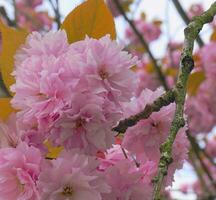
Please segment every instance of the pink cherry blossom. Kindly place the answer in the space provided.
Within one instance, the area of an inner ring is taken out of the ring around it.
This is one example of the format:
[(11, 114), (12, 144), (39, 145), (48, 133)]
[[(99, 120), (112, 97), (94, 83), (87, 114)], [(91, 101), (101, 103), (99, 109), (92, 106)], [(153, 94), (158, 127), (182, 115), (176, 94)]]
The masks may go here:
[(84, 149), (87, 154), (95, 154), (98, 150), (103, 151), (110, 147), (114, 142), (114, 132), (111, 131), (111, 129), (122, 116), (122, 112), (117, 110), (115, 105), (110, 102), (104, 102), (104, 98), (96, 95), (85, 93), (81, 94), (77, 93), (71, 100), (71, 106), (66, 109), (60, 119), (55, 123), (54, 127), (51, 131), (51, 140), (53, 140), (55, 144), (59, 145), (63, 145), (67, 149), (75, 148)]
[(203, 5), (198, 3), (196, 4), (192, 4), (187, 14), (188, 14), (188, 16), (191, 20), (194, 16), (198, 16), (201, 15), (204, 11)]
[(16, 0), (16, 3), (19, 9), (20, 8), (24, 6), (29, 7), (30, 7), (34, 8), (39, 5), (42, 4), (43, 0)]
[(106, 94), (111, 101), (116, 101), (118, 105), (120, 101), (129, 101), (133, 94), (136, 87), (136, 78), (135, 73), (129, 69), (135, 65), (136, 65), (137, 58), (129, 54), (125, 51), (123, 51), (123, 45), (118, 45), (116, 41), (112, 41), (108, 35), (98, 40), (87, 37), (85, 40), (75, 43), (71, 45), (71, 54), (78, 53), (82, 56), (83, 66), (79, 67), (82, 68), (85, 77), (91, 90), (95, 93), (100, 94)]
[(216, 44), (215, 42), (211, 42), (207, 44), (198, 52), (200, 53), (198, 53), (201, 59), (201, 62), (205, 71), (207, 77), (214, 78), (216, 76), (216, 72), (215, 68), (216, 62), (215, 63), (216, 57), (216, 55), (214, 53), (216, 49)]
[[(163, 108), (162, 107), (160, 111), (152, 113), (148, 119), (144, 119), (139, 122), (134, 126), (127, 130), (123, 139), (122, 146), (128, 150), (136, 155), (137, 160), (145, 163), (147, 160), (151, 160), (158, 164), (160, 157), (160, 152), (159, 148), (161, 144), (165, 141), (168, 136), (172, 120), (174, 115), (175, 107), (174, 103), (171, 104)], [(171, 184), (173, 175), (176, 169), (182, 167), (184, 159), (187, 159), (188, 143), (185, 133), (186, 128), (182, 128), (178, 133), (175, 142), (174, 141), (172, 156), (174, 160), (169, 169), (168, 174), (167, 181), (167, 185)], [(163, 90), (159, 89), (154, 92), (150, 90), (146, 89), (141, 94), (138, 98), (133, 100), (125, 109), (126, 116), (131, 115), (144, 109), (147, 104), (151, 103), (159, 96), (163, 93)], [(182, 150), (180, 153), (178, 150), (180, 147)]]
[(17, 15), (17, 24), (21, 27), (26, 28), (31, 31), (38, 31), (51, 30), (52, 26), (53, 20), (48, 14), (47, 12), (43, 11), (38, 11), (37, 12), (36, 7), (42, 4), (44, 2), (41, 0), (27, 0), (21, 1), (23, 0), (19, 0), (14, 3), (16, 3)]
[[(108, 167), (113, 166), (120, 161), (125, 160), (123, 159), (127, 159), (126, 158), (123, 152), (124, 151), (121, 146), (122, 145), (112, 145), (114, 146), (106, 151), (108, 152), (106, 152), (105, 151), (104, 158), (98, 159), (100, 160), (100, 164), (99, 169), (102, 170), (106, 170)], [(129, 151), (128, 153), (126, 149), (125, 152), (128, 155), (126, 155), (128, 159), (133, 160), (129, 157), (131, 157), (131, 155), (129, 155)]]
[(195, 134), (203, 132), (203, 133), (207, 133), (213, 129), (215, 122), (215, 113), (216, 115), (215, 108), (216, 99), (215, 96), (215, 81), (211, 76), (201, 83), (201, 84), (198, 89), (197, 94), (197, 95), (193, 97), (193, 96), (188, 98), (186, 104), (186, 114), (188, 115), (189, 127), (191, 131)]
[(0, 121), (0, 146), (1, 148), (6, 147), (13, 147), (15, 148), (21, 141), (21, 136), (17, 128), (17, 119), (15, 114), (14, 113), (10, 115), (7, 121), (3, 122)]
[(148, 200), (152, 199), (152, 193), (153, 187), (152, 179), (156, 174), (156, 165), (152, 162), (148, 162), (144, 165), (143, 165), (138, 168), (136, 166), (134, 162), (126, 159), (116, 163), (114, 166), (110, 166), (110, 167), (106, 169), (105, 174), (107, 182), (112, 188), (112, 190), (110, 194), (104, 194), (103, 197), (104, 200), (114, 200), (112, 199), (124, 200), (128, 199), (133, 200), (138, 200), (136, 199), (144, 200)]
[(208, 154), (209, 155), (213, 158), (215, 158), (216, 156), (216, 147), (215, 149), (216, 145), (216, 137), (212, 137), (214, 138), (208, 140), (206, 144), (206, 151)]
[(82, 200), (86, 199), (93, 200), (102, 200), (101, 194), (110, 192), (110, 188), (104, 181), (100, 172), (97, 171), (97, 167), (98, 165), (97, 161), (93, 158), (80, 153), (81, 152), (75, 151), (69, 152), (64, 152), (63, 155), (56, 159), (57, 160), (48, 161), (43, 165), (41, 174), (40, 174), (38, 183), (41, 194), (41, 200), (69, 200), (67, 199), (76, 200)]
[(29, 147), (26, 143), (21, 143), (15, 148), (4, 148), (0, 149), (0, 189), (1, 193), (0, 198), (2, 200), (16, 200), (14, 199), (21, 200), (38, 200), (40, 199), (38, 191), (36, 184), (37, 179), (40, 172), (40, 166), (41, 158), (40, 151), (33, 147)]
[(139, 61), (141, 62), (138, 62), (137, 67), (135, 70), (136, 74), (137, 74), (138, 82), (136, 92), (136, 96), (139, 96), (142, 92), (143, 90), (147, 88), (152, 90), (156, 90), (160, 85), (160, 81), (159, 81), (157, 76), (151, 68), (152, 65), (148, 58), (144, 57)]
[[(144, 37), (145, 40), (149, 43), (159, 38), (161, 31), (159, 26), (153, 23), (149, 22), (147, 22), (143, 19), (138, 19), (134, 21), (134, 23), (139, 31)], [(131, 28), (127, 28), (126, 31), (126, 36), (132, 44), (138, 44), (139, 42), (139, 40), (134, 32)]]
[[(113, 16), (116, 17), (120, 16), (121, 14), (115, 4), (113, 0), (106, 0), (107, 5), (109, 8)], [(133, 2), (132, 0), (119, 0), (119, 3), (124, 7), (128, 7), (126, 6)]]

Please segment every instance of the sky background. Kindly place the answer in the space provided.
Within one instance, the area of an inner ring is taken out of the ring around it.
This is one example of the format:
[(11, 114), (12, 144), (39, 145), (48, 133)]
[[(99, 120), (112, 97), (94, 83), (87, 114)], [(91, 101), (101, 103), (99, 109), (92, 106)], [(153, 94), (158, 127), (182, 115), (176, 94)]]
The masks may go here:
[[(166, 50), (166, 45), (169, 40), (178, 41), (183, 41), (183, 30), (185, 25), (181, 18), (176, 11), (173, 5), (171, 0), (143, 0), (139, 8), (136, 13), (135, 17), (138, 19), (140, 12), (144, 12), (147, 16), (147, 20), (158, 19), (163, 21), (162, 30), (163, 33), (159, 40), (153, 43), (150, 47), (154, 55), (159, 58), (163, 56)], [(172, 188), (174, 197), (179, 200), (194, 200), (196, 199), (193, 194), (185, 196), (183, 196), (177, 191), (181, 183), (187, 183), (195, 181), (195, 175), (190, 165), (186, 163), (184, 166), (183, 170), (178, 171), (175, 176), (175, 181)], [(72, 10), (78, 5), (79, 5), (82, 0), (59, 0), (60, 4), (60, 10), (62, 14), (62, 19)], [(206, 10), (215, 0), (179, 0), (185, 9), (189, 8), (191, 4), (196, 3), (202, 3)], [(118, 17), (115, 22), (116, 22), (116, 27), (118, 35), (120, 39), (124, 38), (124, 31), (127, 26), (127, 24), (122, 17)], [(9, 14), (11, 17), (13, 14), (13, 10), (9, 3), (9, 0), (0, 0), (0, 5), (4, 5), (6, 7)], [(201, 37), (206, 41), (207, 41), (210, 33), (208, 25), (202, 30)], [(49, 10), (50, 14), (53, 15), (53, 13), (48, 3), (46, 3), (38, 9), (43, 10)]]

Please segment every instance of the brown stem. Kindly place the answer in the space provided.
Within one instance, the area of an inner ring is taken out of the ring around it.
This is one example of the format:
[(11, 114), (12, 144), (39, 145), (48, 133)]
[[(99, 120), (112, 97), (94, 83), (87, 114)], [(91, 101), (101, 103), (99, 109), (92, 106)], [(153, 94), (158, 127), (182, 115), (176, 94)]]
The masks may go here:
[(56, 7), (54, 4), (52, 1), (53, 0), (49, 0), (49, 2), (55, 14), (55, 20), (57, 24), (58, 28), (58, 30), (61, 26), (61, 17), (59, 9), (59, 0), (56, 0)]

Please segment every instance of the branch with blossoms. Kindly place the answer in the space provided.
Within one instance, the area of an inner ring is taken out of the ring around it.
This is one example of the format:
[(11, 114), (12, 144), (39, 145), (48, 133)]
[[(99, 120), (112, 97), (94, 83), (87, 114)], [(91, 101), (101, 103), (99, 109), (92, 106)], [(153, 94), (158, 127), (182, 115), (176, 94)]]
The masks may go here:
[[(211, 22), (216, 13), (216, 2), (211, 5), (211, 6), (208, 10), (201, 15), (196, 17), (189, 23), (184, 32), (185, 34), (185, 38), (182, 55), (181, 54), (180, 69), (178, 79), (174, 88), (166, 93), (162, 96), (157, 99), (153, 104), (149, 105), (140, 113), (134, 116), (132, 116), (124, 120), (120, 121), (118, 126), (113, 128), (115, 131), (124, 133), (128, 127), (135, 125), (139, 120), (149, 117), (151, 113), (159, 110), (163, 107), (174, 101), (175, 101), (176, 105), (175, 117), (174, 118), (170, 129), (170, 133), (165, 143), (162, 144), (160, 149), (161, 155), (160, 162), (158, 168), (158, 174), (154, 180), (155, 184), (154, 191), (154, 195), (153, 200), (160, 200), (160, 193), (162, 186), (163, 180), (167, 173), (168, 167), (172, 160), (172, 146), (178, 132), (181, 127), (184, 127), (185, 123), (184, 118), (184, 107), (186, 92), (186, 88), (189, 75), (192, 70), (194, 66), (194, 62), (192, 56), (194, 46), (194, 42), (196, 39), (204, 24)], [(116, 4), (118, 5), (118, 1), (115, 0)]]
[(152, 61), (153, 65), (158, 77), (162, 84), (165, 89), (166, 90), (170, 89), (169, 88), (166, 82), (165, 76), (164, 76), (160, 66), (158, 65), (157, 61), (154, 56), (149, 47), (148, 44), (143, 36), (139, 31), (134, 24), (132, 20), (129, 19), (124, 11), (124, 10), (118, 0), (113, 0), (120, 13), (122, 14), (124, 18), (129, 24), (132, 29), (138, 38), (140, 42), (144, 48), (147, 52), (149, 56)]

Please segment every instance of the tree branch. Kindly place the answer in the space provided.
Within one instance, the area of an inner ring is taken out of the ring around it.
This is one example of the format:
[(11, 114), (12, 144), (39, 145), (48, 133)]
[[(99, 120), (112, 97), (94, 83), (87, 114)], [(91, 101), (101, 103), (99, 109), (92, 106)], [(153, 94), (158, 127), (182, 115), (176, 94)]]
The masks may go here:
[(133, 126), (137, 124), (140, 120), (145, 119), (146, 119), (154, 112), (158, 112), (163, 106), (167, 106), (168, 105), (175, 100), (174, 98), (174, 94), (173, 90), (169, 90), (157, 99), (151, 104), (147, 104), (144, 109), (144, 110), (139, 113), (121, 121), (120, 121), (118, 125), (111, 130), (121, 133), (125, 133), (127, 129), (128, 128)]
[(16, 26), (15, 22), (11, 20), (8, 16), (4, 7), (2, 6), (0, 6), (0, 15), (6, 20), (8, 25), (11, 26)]
[(184, 116), (183, 117), (184, 111), (184, 107), (186, 92), (188, 78), (190, 73), (194, 66), (194, 62), (192, 56), (194, 46), (194, 42), (202, 28), (203, 28), (204, 24), (209, 23), (213, 20), (213, 18), (216, 13), (216, 2), (214, 2), (209, 9), (200, 16), (194, 17), (193, 19), (184, 30), (185, 37), (183, 49), (180, 62), (180, 69), (178, 77), (177, 82), (174, 88), (174, 93), (176, 106), (175, 115), (170, 128), (170, 133), (166, 141), (160, 146), (161, 156), (158, 168), (158, 173), (157, 177), (153, 180), (155, 181), (153, 197), (154, 200), (160, 200), (160, 193), (162, 186), (163, 180), (167, 173), (169, 164), (172, 162), (172, 146), (179, 129), (185, 125)]
[(113, 0), (116, 6), (119, 11), (123, 16), (126, 21), (127, 21), (134, 32), (140, 41), (142, 45), (147, 52), (149, 56), (152, 61), (154, 67), (159, 79), (160, 80), (162, 84), (166, 91), (167, 90), (169, 89), (164, 76), (161, 70), (161, 68), (158, 64), (156, 59), (154, 57), (147, 43), (142, 35), (138, 30), (132, 21), (128, 18), (123, 9), (121, 5), (118, 0)]
[[(179, 14), (182, 18), (186, 25), (188, 25), (190, 22), (190, 20), (183, 8), (180, 3), (179, 0), (172, 0), (173, 3), (176, 8), (176, 10), (177, 10)], [(204, 43), (200, 36), (197, 36), (197, 37), (196, 39), (198, 44), (201, 48), (204, 44)]]
[(52, 1), (53, 0), (49, 0), (49, 2), (55, 14), (55, 20), (57, 24), (58, 28), (58, 30), (61, 26), (61, 17), (59, 9), (59, 0), (56, 0), (56, 7), (54, 4)]

